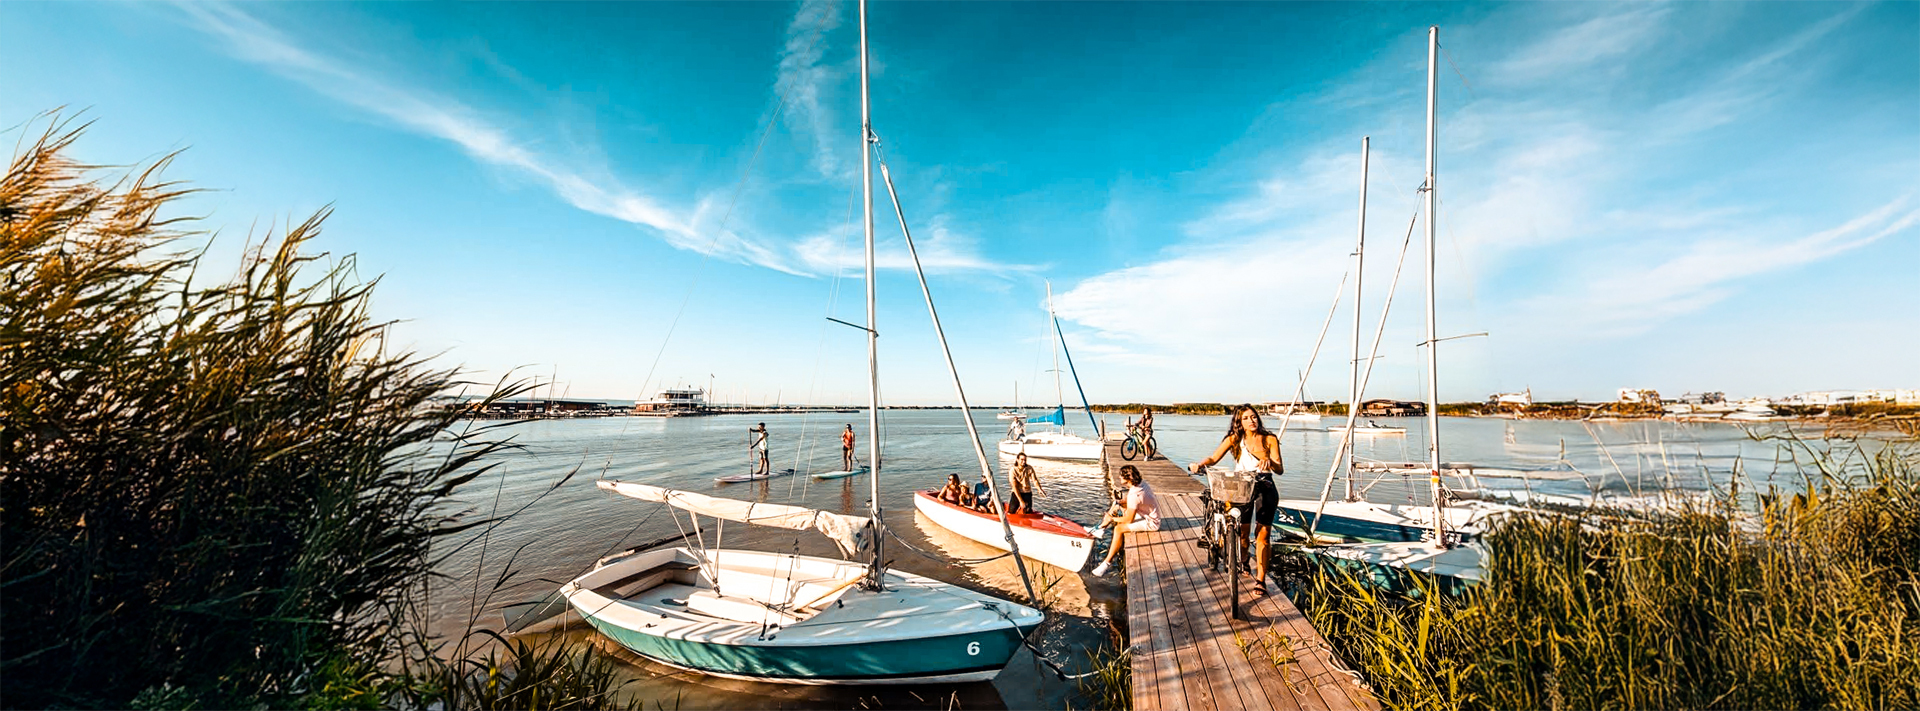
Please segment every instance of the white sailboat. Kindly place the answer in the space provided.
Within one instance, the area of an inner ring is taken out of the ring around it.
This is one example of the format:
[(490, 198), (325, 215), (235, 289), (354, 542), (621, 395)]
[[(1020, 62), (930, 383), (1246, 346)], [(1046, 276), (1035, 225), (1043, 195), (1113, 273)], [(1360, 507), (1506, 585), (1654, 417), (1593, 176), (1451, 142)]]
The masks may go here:
[[(1063, 391), (1061, 383), (1059, 358), (1064, 346), (1057, 319), (1052, 309), (1050, 282), (1047, 287), (1049, 324), (1054, 338), (1054, 369), (1057, 405), (1054, 412), (1038, 417), (1029, 417), (1019, 414), (1013, 415), (1007, 438), (998, 443), (998, 451), (1009, 456), (1024, 453), (1031, 458), (1059, 460), (1096, 461), (1100, 458), (1103, 446), (1101, 441), (1076, 435), (1066, 429)], [(1052, 430), (1030, 431), (1030, 425), (1051, 424)], [(1075, 374), (1076, 388), (1080, 384)]]
[[(814, 529), (834, 540), (848, 557), (870, 551), (869, 562), (707, 547), (678, 547), (623, 554), (600, 561), (593, 570), (564, 585), (560, 594), (597, 630), (638, 655), (669, 665), (720, 677), (793, 684), (909, 684), (993, 679), (1045, 617), (1040, 611), (927, 578), (885, 569), (878, 481), (881, 470), (877, 437), (869, 437), (870, 517), (855, 517), (792, 506), (744, 502), (634, 483), (600, 481), (601, 489), (719, 519), (798, 530)], [(866, 180), (866, 270), (871, 432), (878, 433), (878, 385), (871, 177), (872, 138), (867, 87), (866, 2), (860, 2), (863, 175)]]

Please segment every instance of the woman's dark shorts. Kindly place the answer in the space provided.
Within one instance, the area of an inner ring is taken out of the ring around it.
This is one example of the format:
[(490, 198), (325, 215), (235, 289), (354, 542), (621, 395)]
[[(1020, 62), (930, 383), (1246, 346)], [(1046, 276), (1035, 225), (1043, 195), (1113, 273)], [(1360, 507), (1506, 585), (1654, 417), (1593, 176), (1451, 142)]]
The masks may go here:
[(1256, 479), (1251, 500), (1245, 504), (1240, 505), (1240, 518), (1243, 525), (1271, 526), (1276, 518), (1279, 495), (1271, 474), (1261, 473)]

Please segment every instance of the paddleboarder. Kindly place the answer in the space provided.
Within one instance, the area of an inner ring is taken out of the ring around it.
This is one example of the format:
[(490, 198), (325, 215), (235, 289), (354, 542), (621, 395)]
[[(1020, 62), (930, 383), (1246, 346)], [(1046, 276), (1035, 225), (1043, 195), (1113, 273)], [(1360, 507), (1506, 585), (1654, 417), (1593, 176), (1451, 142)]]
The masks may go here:
[(750, 429), (751, 437), (750, 449), (756, 456), (753, 475), (758, 476), (770, 474), (769, 446), (768, 442), (769, 434), (765, 423), (761, 422), (754, 428)]
[(843, 431), (842, 435), (844, 471), (853, 471), (855, 467), (855, 450), (856, 436), (851, 424), (849, 422)]

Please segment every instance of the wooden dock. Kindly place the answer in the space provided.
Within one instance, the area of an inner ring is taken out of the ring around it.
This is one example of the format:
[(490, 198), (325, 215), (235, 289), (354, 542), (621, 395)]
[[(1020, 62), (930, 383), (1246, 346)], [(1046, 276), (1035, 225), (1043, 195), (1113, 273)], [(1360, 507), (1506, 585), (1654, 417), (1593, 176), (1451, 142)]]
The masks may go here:
[(1198, 541), (1203, 518), (1199, 494), (1205, 487), (1174, 462), (1157, 457), (1149, 461), (1123, 461), (1118, 441), (1108, 440), (1101, 463), (1111, 482), (1117, 482), (1120, 465), (1135, 464), (1159, 499), (1162, 530), (1130, 537), (1124, 555), (1134, 709), (1148, 711), (1268, 709), (1325, 711), (1381, 709), (1373, 695), (1339, 659), (1292, 601), (1271, 585), (1268, 598), (1251, 599), (1251, 581), (1243, 576), (1241, 597), (1246, 620), (1231, 619), (1228, 575), (1211, 571)]

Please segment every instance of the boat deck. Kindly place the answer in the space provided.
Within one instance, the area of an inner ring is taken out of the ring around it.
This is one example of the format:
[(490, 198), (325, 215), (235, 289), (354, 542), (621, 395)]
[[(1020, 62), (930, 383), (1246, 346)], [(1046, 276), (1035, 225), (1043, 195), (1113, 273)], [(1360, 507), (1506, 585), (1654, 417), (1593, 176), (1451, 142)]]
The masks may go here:
[(1259, 709), (1333, 711), (1348, 709), (1378, 710), (1381, 705), (1351, 670), (1343, 664), (1291, 600), (1275, 588), (1269, 597), (1253, 601), (1244, 587), (1241, 600), (1247, 619), (1231, 619), (1227, 576), (1207, 569), (1205, 551), (1198, 546), (1203, 485), (1170, 460), (1123, 461), (1118, 440), (1109, 440), (1103, 450), (1102, 469), (1116, 482), (1120, 465), (1133, 463), (1156, 493), (1161, 506), (1162, 530), (1133, 538), (1124, 552), (1134, 708), (1142, 711)]

